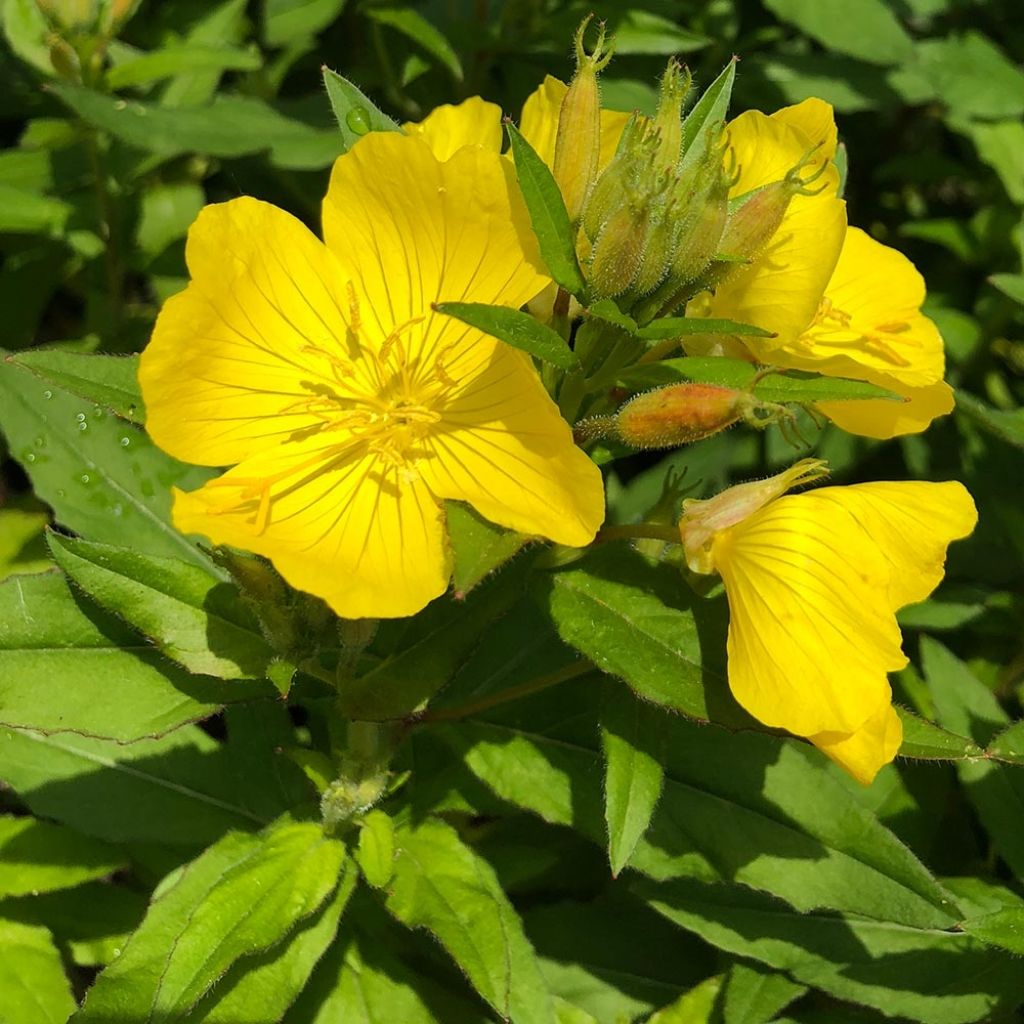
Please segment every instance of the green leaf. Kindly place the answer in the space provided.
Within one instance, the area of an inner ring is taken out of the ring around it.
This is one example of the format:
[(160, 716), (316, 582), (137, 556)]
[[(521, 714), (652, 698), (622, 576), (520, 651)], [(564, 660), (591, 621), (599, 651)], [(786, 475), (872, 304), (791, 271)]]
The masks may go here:
[(0, 509), (0, 582), (13, 574), (23, 574), (39, 572), (53, 566), (45, 547), (45, 529), (48, 517), (45, 512), (28, 511), (16, 508)]
[(542, 259), (555, 282), (582, 302), (585, 298), (586, 284), (576, 256), (575, 235), (560, 191), (549, 168), (512, 123), (507, 121), (506, 125), (520, 189), (527, 207)]
[(713, 976), (705, 980), (681, 996), (669, 1006), (664, 1007), (650, 1017), (645, 1024), (713, 1024), (716, 1001), (721, 991), (722, 981), (721, 976)]
[(394, 825), (390, 816), (378, 808), (369, 812), (361, 821), (356, 858), (363, 876), (369, 885), (380, 890), (389, 884), (394, 872), (395, 844), (395, 834)]
[(524, 915), (527, 932), (536, 949), (545, 976), (554, 994), (569, 999), (598, 1022), (633, 1021), (678, 996), (712, 969), (713, 960), (708, 949), (676, 929), (624, 892), (613, 890), (590, 901), (564, 900), (532, 907)]
[(459, 58), (444, 35), (429, 21), (412, 7), (368, 7), (365, 12), (370, 18), (380, 24), (386, 25), (396, 30), (414, 42), (450, 71), (456, 81), (463, 81), (463, 72)]
[(439, 940), (483, 998), (511, 1024), (553, 1024), (554, 1013), (550, 995), (520, 921), (489, 865), (464, 844), (452, 827), (436, 819), (398, 833), (395, 872), (386, 903), (388, 911), (410, 928), (426, 928)]
[(212, 475), (209, 470), (184, 465), (165, 455), (137, 428), (54, 385), (45, 386), (33, 374), (9, 361), (0, 361), (0, 424), (15, 458), (21, 462), (32, 481), (36, 494), (53, 507), (58, 521), (76, 532), (101, 542), (122, 543), (130, 536), (134, 548), (145, 553), (183, 558), (221, 576), (208, 558), (170, 524), (171, 485), (188, 490), (200, 485)]
[(1024, 908), (1017, 906), (1003, 908), (984, 915), (967, 919), (961, 924), (962, 930), (988, 944), (1018, 955), (1024, 954)]
[[(246, 13), (246, 0), (226, 0), (203, 11), (184, 34), (183, 41), (187, 45), (205, 47), (211, 46), (220, 47), (241, 43), (248, 33), (249, 23)], [(194, 71), (180, 74), (164, 87), (160, 100), (162, 107), (198, 107), (208, 102), (214, 95), (222, 76), (221, 70)]]
[(607, 687), (601, 711), (601, 739), (605, 762), (605, 816), (608, 833), (608, 852), (613, 876), (617, 876), (632, 856), (637, 843), (646, 831), (662, 790), (663, 769), (659, 759), (662, 717), (648, 709), (624, 687)]
[(619, 374), (619, 380), (623, 385), (637, 390), (688, 381), (745, 389), (752, 386), (755, 396), (766, 401), (805, 403), (828, 401), (879, 399), (906, 401), (901, 396), (871, 383), (834, 377), (815, 376), (794, 371), (771, 374), (753, 385), (758, 369), (745, 361), (718, 357), (682, 357), (632, 366)]
[(342, 916), (357, 883), (357, 873), (347, 857), (342, 864), (339, 886), (318, 913), (300, 924), (279, 944), (256, 956), (247, 956), (235, 964), (215, 986), (181, 1022), (188, 1024), (278, 1024), (304, 987), (316, 965), (335, 939)]
[[(970, 736), (981, 745), (987, 744), (997, 732), (1001, 732), (1010, 721), (992, 693), (946, 647), (925, 636), (921, 643), (922, 666), (941, 723), (947, 728)], [(1024, 833), (1019, 826), (1024, 810), (1024, 776), (1016, 767), (981, 758), (956, 763), (957, 772), (967, 794), (998, 852), (1019, 878), (1024, 876)]]
[(515, 555), (530, 541), (529, 537), (493, 524), (483, 518), (469, 505), (458, 502), (446, 502), (447, 531), (452, 549), (454, 564), (452, 580), (456, 596), (464, 596), (487, 576)]
[[(775, 336), (772, 332), (756, 326), (730, 320), (698, 317), (668, 317), (654, 320), (635, 331), (637, 336), (648, 341), (664, 340), (677, 337), (682, 338), (689, 335), (705, 335), (718, 334), (743, 336), (766, 337), (770, 338)], [(731, 364), (742, 360), (730, 360)]]
[(270, 828), (259, 836), (230, 833), (159, 887), (147, 915), (118, 958), (102, 972), (90, 990), (78, 1019), (82, 1024), (108, 1024), (112, 1020), (181, 1019), (237, 961), (266, 951), (284, 938), (299, 923), (316, 912), (336, 888), (346, 853), (342, 843), (325, 837), (318, 823), (283, 824)]
[(945, 105), (955, 118), (995, 120), (1002, 118), (1019, 118), (1024, 112), (1024, 74), (991, 39), (975, 30), (963, 34), (923, 40), (914, 47), (912, 57), (889, 75), (889, 82), (908, 102), (917, 104), (936, 101)]
[(1011, 200), (1018, 205), (1024, 205), (1024, 122), (1019, 117), (992, 123), (966, 119), (958, 121), (955, 125), (956, 130), (970, 138), (977, 150), (981, 160), (994, 170)]
[(971, 740), (943, 729), (901, 707), (897, 707), (896, 711), (900, 718), (903, 728), (903, 739), (899, 752), (899, 756), (920, 760), (960, 760), (983, 756), (985, 752)]
[[(684, 120), (682, 127), (682, 138), (683, 157), (678, 173), (688, 170), (693, 162), (702, 159), (709, 139), (708, 132), (726, 121), (730, 101), (735, 78), (737, 59), (734, 57), (700, 97)], [(700, 145), (695, 144), (703, 133), (705, 141)]]
[(766, 0), (767, 8), (782, 20), (791, 23), (832, 52), (849, 55), (874, 64), (888, 65), (899, 64), (913, 59), (914, 44), (889, 7), (881, 0), (857, 0), (856, 5), (843, 0)]
[(985, 752), (988, 756), (1006, 762), (1024, 765), (1024, 721), (1017, 721), (996, 735), (989, 744)]
[(444, 302), (434, 306), (437, 312), (450, 316), (560, 369), (569, 370), (579, 366), (579, 360), (560, 335), (528, 314), (515, 309), (478, 303)]
[[(755, 733), (732, 734), (665, 714), (664, 718), (665, 784), (650, 827), (638, 843), (628, 866), (656, 878), (683, 876), (735, 882), (774, 893), (802, 912), (827, 907), (922, 928), (950, 927), (959, 919), (953, 899), (921, 864), (833, 774), (821, 756), (803, 744)], [(596, 740), (580, 710), (596, 685), (592, 679), (564, 685), (484, 720), (466, 721), (440, 735), (462, 755), (468, 768), (501, 798), (538, 814), (552, 824), (573, 826), (597, 844), (606, 844), (600, 789), (602, 766)]]
[(0, 231), (7, 233), (18, 233), (52, 235), (60, 233), (72, 211), (72, 207), (61, 200), (4, 184), (0, 184)]
[(989, 282), (1006, 295), (1019, 304), (1024, 305), (1024, 274), (1003, 274), (994, 274), (989, 277)]
[(62, 826), (26, 817), (0, 816), (0, 898), (45, 892), (69, 888), (94, 879), (105, 877), (124, 865), (124, 857), (105, 843), (77, 834)]
[(193, 676), (167, 661), (122, 622), (71, 592), (67, 582), (55, 572), (41, 575), (11, 578), (0, 586), (0, 724), (48, 733), (73, 732), (125, 742), (158, 735), (216, 713), (226, 704), (272, 694), (266, 684), (225, 684), (215, 679)]
[(177, 44), (139, 55), (119, 62), (110, 68), (106, 74), (107, 87), (112, 90), (148, 84), (189, 72), (238, 70), (249, 71), (260, 69), (262, 60), (258, 51), (237, 49), (226, 47), (209, 47)]
[(344, 8), (347, 0), (264, 0), (263, 9), (264, 39), (267, 45), (273, 47), (297, 43), (314, 36), (335, 21)]
[(218, 581), (194, 565), (177, 560), (141, 554), (133, 550), (66, 537), (51, 532), (48, 543), (60, 568), (91, 597), (154, 642), (159, 651), (195, 674), (210, 675), (229, 680), (264, 677), (273, 652), (262, 636), (258, 622), (234, 585)]
[(484, 1024), (492, 1019), (475, 1000), (473, 1004), (440, 985), (432, 975), (420, 973), (394, 954), (398, 943), (393, 935), (355, 931), (347, 916), (338, 939), (321, 962), (299, 1000), (285, 1019), (284, 1024), (435, 1024), (442, 1021), (463, 1024)]
[(742, 67), (745, 78), (750, 82), (753, 76), (762, 77), (779, 91), (786, 102), (796, 104), (811, 96), (820, 98), (831, 104), (838, 113), (849, 114), (882, 108), (898, 102), (898, 98), (874, 65), (832, 53), (803, 53), (795, 54), (770, 52), (744, 58)]
[(728, 971), (721, 994), (722, 1024), (766, 1024), (775, 1019), (779, 1012), (807, 990), (805, 986), (795, 982), (783, 974), (768, 970), (759, 964), (736, 961)]
[(695, 51), (710, 45), (711, 40), (700, 34), (683, 29), (673, 21), (658, 14), (640, 9), (630, 9), (615, 22), (611, 33), (614, 37), (616, 53), (622, 55), (670, 55)]
[(184, 727), (165, 737), (122, 745), (115, 742), (61, 734), (50, 736), (25, 730), (0, 730), (0, 775), (36, 815), (57, 820), (87, 835), (115, 842), (131, 840), (191, 847), (212, 841), (230, 828), (249, 829), (266, 824), (266, 819), (250, 810), (219, 744), (196, 727)]
[(316, 128), (286, 116), (256, 97), (221, 94), (206, 106), (175, 108), (121, 99), (69, 84), (54, 84), (51, 89), (71, 110), (92, 126), (109, 133), (126, 144), (163, 158), (194, 152), (212, 156), (235, 157), (268, 152), (271, 166), (293, 170), (317, 170), (329, 166), (345, 149), (336, 131)]
[(956, 393), (956, 408), (962, 411), (973, 421), (989, 433), (1019, 448), (1024, 448), (1024, 410), (1020, 409), (1010, 412), (992, 409), (970, 393), (959, 389)]
[(653, 565), (636, 552), (619, 544), (597, 549), (571, 568), (534, 577), (533, 590), (549, 613), (561, 638), (593, 661), (601, 670), (624, 679), (641, 697), (671, 707), (697, 719), (752, 725), (752, 721), (736, 704), (727, 687), (724, 662), (725, 602), (696, 599), (675, 568), (665, 564)]
[(54, 70), (49, 54), (47, 39), (50, 29), (43, 12), (33, 0), (6, 0), (0, 11), (3, 21), (4, 34), (12, 50), (19, 58), (47, 76), (53, 76)]
[(522, 569), (514, 564), (475, 589), (461, 602), (446, 596), (438, 599), (407, 623), (400, 647), (358, 678), (345, 681), (340, 687), (340, 703), (346, 715), (357, 720), (378, 721), (405, 717), (434, 695), (450, 680), (479, 641), (480, 633), (487, 624), (507, 611), (521, 594)]
[(660, 885), (638, 879), (631, 888), (668, 919), (727, 952), (751, 958), (790, 975), (796, 981), (844, 999), (877, 1008), (887, 1016), (905, 1017), (927, 1024), (963, 1024), (970, 1021), (997, 1019), (999, 1008), (1010, 1009), (1024, 998), (1024, 975), (1012, 958), (994, 952), (972, 936), (936, 929), (918, 929), (887, 921), (821, 913), (797, 913), (778, 901), (740, 886), (709, 885), (687, 879)]
[[(200, 186), (192, 182), (175, 182), (152, 185), (143, 192), (140, 201), (140, 215), (135, 234), (137, 245), (145, 256), (153, 259), (161, 255), (171, 243), (183, 238), (205, 204), (205, 194)], [(137, 358), (132, 360), (137, 370)]]
[(75, 1002), (58, 952), (47, 929), (0, 918), (0, 986), (2, 1001), (0, 1008), (4, 1024), (63, 1024), (75, 1009)]
[(67, 948), (74, 963), (83, 967), (101, 967), (120, 954), (129, 934), (143, 917), (147, 902), (146, 896), (120, 885), (101, 880), (33, 896), (6, 899), (0, 902), (0, 918), (47, 928), (63, 948)]
[(56, 349), (33, 349), (10, 357), (10, 362), (25, 368), (41, 380), (58, 387), (78, 397), (102, 406), (122, 418), (138, 424), (144, 423), (145, 415), (137, 378), (138, 356), (88, 355)]
[(399, 125), (380, 111), (356, 86), (332, 70), (324, 67), (322, 71), (325, 88), (340, 131), (342, 152), (346, 152), (362, 137), (372, 131), (401, 131)]

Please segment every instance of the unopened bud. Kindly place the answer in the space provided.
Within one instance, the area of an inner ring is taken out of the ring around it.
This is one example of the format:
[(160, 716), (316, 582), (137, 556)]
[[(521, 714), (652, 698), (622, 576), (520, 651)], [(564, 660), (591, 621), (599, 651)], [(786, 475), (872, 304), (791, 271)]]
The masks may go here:
[(591, 292), (595, 299), (610, 298), (620, 295), (630, 288), (635, 280), (643, 262), (648, 212), (646, 208), (636, 209), (627, 201), (615, 211), (604, 225), (593, 247), (588, 278)]
[(613, 158), (601, 174), (587, 200), (583, 218), (583, 227), (591, 243), (596, 240), (609, 217), (626, 202), (627, 197), (638, 194), (644, 160), (652, 156), (649, 119), (635, 112), (626, 123)]
[(828, 473), (827, 462), (816, 459), (803, 459), (788, 469), (765, 480), (749, 482), (731, 487), (712, 498), (703, 500), (690, 499), (683, 502), (683, 510), (679, 525), (680, 534), (688, 566), (694, 572), (706, 574), (714, 572), (712, 544), (717, 533), (736, 525), (795, 487), (819, 479)]
[(81, 83), (81, 68), (79, 56), (73, 47), (65, 40), (55, 33), (51, 33), (48, 39), (49, 59), (58, 77), (68, 82)]
[(553, 173), (561, 191), (570, 218), (574, 223), (578, 221), (598, 173), (600, 149), (600, 103), (598, 75), (611, 59), (612, 45), (605, 46), (605, 31), (603, 23), (599, 26), (599, 35), (593, 52), (588, 54), (584, 47), (584, 34), (593, 15), (586, 18), (577, 30), (575, 41), (577, 68), (560, 108), (553, 165)]
[(89, 29), (95, 26), (98, 10), (96, 0), (36, 0), (37, 7), (55, 27), (70, 32), (75, 32)]
[(818, 194), (827, 187), (827, 182), (816, 188), (809, 187), (825, 174), (829, 166), (827, 158), (818, 167), (805, 176), (801, 174), (812, 160), (817, 146), (806, 154), (787, 174), (784, 179), (764, 186), (739, 199), (729, 217), (721, 239), (720, 252), (735, 263), (749, 262), (757, 257), (779, 228), (793, 197), (797, 195), (811, 196)]
[(679, 162), (682, 136), (682, 107), (693, 76), (672, 57), (661, 80), (658, 107), (654, 122), (658, 135), (658, 146), (655, 162), (655, 170), (659, 173), (671, 173)]

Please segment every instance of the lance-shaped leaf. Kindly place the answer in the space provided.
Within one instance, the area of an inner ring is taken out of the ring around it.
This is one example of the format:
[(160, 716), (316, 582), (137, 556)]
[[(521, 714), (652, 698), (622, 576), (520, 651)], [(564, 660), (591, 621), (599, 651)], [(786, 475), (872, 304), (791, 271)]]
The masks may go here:
[(227, 703), (249, 700), (272, 692), (266, 683), (225, 683), (214, 678), (194, 676), (163, 658), (145, 639), (80, 595), (72, 593), (65, 578), (54, 572), (32, 576), (15, 576), (0, 585), (0, 724), (48, 733), (72, 732), (126, 742), (161, 734), (216, 713)]
[(971, 740), (948, 731), (898, 706), (896, 710), (903, 727), (903, 740), (899, 752), (899, 756), (917, 760), (960, 760), (984, 756), (985, 751)]
[(263, 64), (259, 51), (225, 47), (182, 45), (178, 44), (166, 47), (122, 60), (108, 70), (106, 76), (106, 84), (109, 89), (116, 90), (128, 87), (148, 84), (189, 72), (240, 70), (251, 71), (259, 69)]
[(511, 122), (505, 122), (520, 188), (527, 207), (543, 261), (552, 277), (559, 286), (583, 301), (586, 285), (576, 256), (575, 235), (561, 193), (549, 168)]
[(638, 879), (630, 887), (668, 919), (729, 953), (752, 958), (790, 975), (797, 981), (839, 997), (926, 1024), (955, 1024), (996, 1019), (1000, 1008), (1008, 1009), (1024, 999), (1024, 973), (1011, 957), (999, 954), (969, 935), (952, 931), (913, 928), (891, 922), (817, 912), (801, 915), (774, 899), (741, 886), (710, 885), (691, 880), (679, 880), (661, 885)]
[(903, 401), (901, 397), (888, 390), (867, 382), (811, 375), (795, 371), (771, 374), (754, 383), (759, 370), (748, 362), (720, 357), (683, 357), (636, 365), (620, 372), (619, 382), (635, 390), (689, 381), (743, 389), (752, 388), (755, 396), (766, 401), (802, 403), (849, 400), (880, 399)]
[(775, 337), (772, 332), (754, 325), (723, 319), (692, 317), (668, 317), (654, 320), (635, 331), (638, 337), (646, 341), (658, 341), (695, 335), (716, 334), (763, 337)]
[(1024, 448), (1024, 410), (1018, 409), (1011, 412), (991, 408), (968, 392), (960, 390), (956, 394), (956, 409), (960, 410), (983, 429), (1004, 441), (1019, 448)]
[(699, 137), (703, 134), (707, 139), (707, 131), (725, 123), (735, 79), (737, 59), (734, 57), (698, 100), (685, 119), (682, 128), (682, 142), (683, 156), (679, 173), (689, 170), (692, 164), (702, 159), (706, 142), (698, 143)]
[(560, 335), (528, 314), (511, 308), (478, 303), (444, 302), (432, 307), (438, 312), (448, 315), (556, 367), (567, 370), (578, 367), (579, 360)]
[(117, 850), (105, 843), (76, 833), (62, 826), (28, 817), (0, 816), (0, 899), (69, 888), (87, 881), (107, 876), (124, 865), (124, 857)]
[(263, 677), (273, 653), (262, 635), (256, 618), (232, 583), (219, 582), (197, 566), (178, 560), (147, 555), (129, 549), (50, 534), (49, 542), (56, 561), (69, 577), (93, 598), (152, 640), (159, 650), (191, 672), (230, 680)]
[(144, 423), (144, 407), (138, 383), (138, 356), (90, 355), (54, 349), (33, 349), (10, 357), (12, 362), (27, 369), (44, 382), (55, 385), (71, 394), (105, 408), (122, 418), (138, 424)]
[(393, 28), (415, 43), (432, 56), (441, 64), (448, 69), (457, 81), (463, 81), (463, 71), (458, 56), (442, 33), (429, 21), (412, 7), (369, 7), (366, 14), (375, 21)]
[(456, 595), (463, 596), (524, 547), (531, 540), (528, 536), (501, 527), (486, 520), (467, 504), (451, 501), (446, 503), (446, 522), (454, 563), (452, 582)]
[(505, 1019), (515, 1024), (554, 1024), (554, 1010), (549, 992), (519, 918), (501, 888), (490, 866), (463, 842), (452, 827), (435, 819), (398, 833), (395, 871), (386, 903), (388, 911), (409, 927), (428, 929), (446, 949), (484, 999)]
[(184, 1024), (278, 1024), (301, 992), (317, 964), (335, 939), (341, 919), (357, 882), (357, 874), (351, 861), (346, 858), (342, 865), (338, 887), (319, 912), (303, 922), (279, 944), (254, 957), (246, 957), (235, 963), (227, 973), (187, 1016), (180, 1018)]
[(322, 67), (324, 85), (342, 138), (342, 152), (347, 152), (360, 138), (373, 131), (401, 131), (399, 125), (381, 111), (351, 82), (327, 67)]
[(1019, 720), (997, 734), (990, 742), (986, 751), (989, 757), (1014, 764), (1024, 764), (1024, 720)]
[(661, 749), (663, 717), (637, 700), (627, 687), (606, 687), (601, 707), (601, 740), (605, 763), (605, 816), (608, 832), (608, 852), (613, 875), (618, 875), (632, 855), (637, 843), (646, 831), (662, 790), (663, 774)]
[(0, 947), (3, 951), (0, 961), (0, 1013), (5, 1024), (64, 1024), (76, 1007), (68, 979), (64, 973), (61, 957), (47, 929), (0, 918)]
[(337, 887), (346, 852), (342, 843), (325, 837), (320, 826), (312, 823), (282, 824), (258, 836), (230, 833), (158, 888), (147, 915), (118, 958), (103, 971), (90, 990), (78, 1019), (83, 1024), (108, 1024), (113, 1020), (181, 1020), (229, 969), (244, 958), (261, 954), (281, 941), (299, 923), (315, 913)]
[(719, 997), (721, 1009), (722, 1024), (767, 1024), (775, 1019), (778, 1013), (807, 990), (806, 986), (796, 983), (783, 973), (772, 971), (759, 964), (737, 961), (732, 965), (727, 974)]

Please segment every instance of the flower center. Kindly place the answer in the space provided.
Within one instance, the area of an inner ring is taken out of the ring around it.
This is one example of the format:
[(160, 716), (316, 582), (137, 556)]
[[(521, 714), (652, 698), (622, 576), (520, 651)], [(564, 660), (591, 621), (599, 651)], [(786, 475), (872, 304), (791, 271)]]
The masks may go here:
[(814, 318), (805, 335), (805, 346), (809, 351), (818, 346), (848, 347), (851, 343), (860, 343), (864, 348), (896, 366), (911, 366), (913, 361), (900, 350), (907, 347), (921, 348), (920, 340), (908, 334), (912, 328), (906, 321), (893, 321), (875, 325), (866, 331), (854, 324), (852, 315), (835, 306), (828, 297), (822, 297)]

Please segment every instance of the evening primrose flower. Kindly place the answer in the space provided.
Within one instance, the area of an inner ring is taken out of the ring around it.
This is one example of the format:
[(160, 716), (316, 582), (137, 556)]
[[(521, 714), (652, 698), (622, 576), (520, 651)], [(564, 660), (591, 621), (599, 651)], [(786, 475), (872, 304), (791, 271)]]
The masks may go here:
[(175, 492), (173, 518), (179, 529), (267, 556), (290, 584), (323, 598), (344, 618), (411, 615), (445, 590), (452, 566), (444, 529), (443, 499), (467, 501), (491, 522), (576, 547), (590, 542), (604, 515), (600, 472), (579, 449), (525, 354), (433, 310), (434, 303), (455, 300), (520, 307), (548, 283), (535, 268), (534, 244), (507, 164), (482, 146), (464, 145), (442, 162), (421, 138), (374, 132), (336, 162), (323, 208), (324, 243), (281, 209), (249, 198), (207, 207), (190, 230), (186, 254), (192, 282), (164, 306), (139, 369), (150, 432), (159, 446), (185, 462), (234, 467), (193, 493)]
[(972, 532), (977, 517), (973, 501), (960, 483), (884, 482), (824, 488), (787, 496), (789, 489), (825, 475), (825, 462), (804, 460), (770, 479), (735, 486), (710, 499), (685, 501), (679, 527), (688, 566), (693, 572), (721, 575), (729, 604), (728, 683), (738, 702), (760, 722), (805, 737), (865, 785), (897, 754), (902, 738), (901, 722), (893, 709), (887, 674), (907, 665), (895, 612), (927, 597), (942, 579), (947, 544)]
[[(711, 294), (700, 296), (690, 304), (689, 313), (751, 323), (773, 332), (773, 337), (730, 339), (724, 346), (719, 338), (687, 339), (688, 354), (707, 354), (714, 351), (777, 366), (868, 381), (902, 396), (903, 402), (881, 399), (820, 403), (818, 408), (839, 426), (852, 433), (881, 439), (924, 430), (934, 418), (953, 410), (953, 393), (943, 381), (944, 359), (942, 339), (934, 323), (920, 312), (926, 286), (911, 262), (900, 253), (877, 242), (859, 229), (846, 226), (842, 203), (835, 197), (836, 171), (830, 167), (822, 194), (794, 197), (780, 227), (763, 255)], [(820, 100), (808, 100), (769, 116), (746, 113), (731, 123), (728, 136), (743, 169), (733, 196), (772, 179), (810, 147), (830, 160), (835, 153), (836, 133), (831, 108)]]

